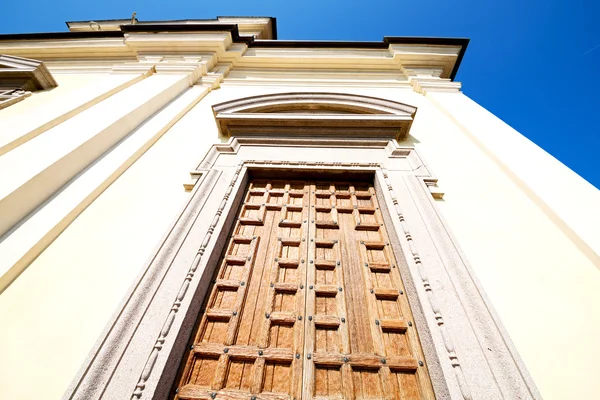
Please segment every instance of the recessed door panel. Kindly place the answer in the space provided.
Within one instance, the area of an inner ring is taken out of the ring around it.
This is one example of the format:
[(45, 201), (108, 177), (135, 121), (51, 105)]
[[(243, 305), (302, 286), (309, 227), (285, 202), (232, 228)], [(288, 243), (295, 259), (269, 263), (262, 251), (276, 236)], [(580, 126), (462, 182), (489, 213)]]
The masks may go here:
[(326, 398), (368, 399), (433, 398), (427, 370), (418, 363), (423, 357), (400, 275), (388, 238), (372, 184), (364, 183), (324, 183), (311, 184), (310, 193), (311, 197), (307, 277), (306, 326), (303, 399)]
[(304, 291), (300, 289), (306, 280), (305, 265), (309, 204), (309, 187), (306, 183), (254, 181), (249, 185), (227, 248), (206, 304), (181, 380), (177, 397), (181, 399), (206, 399), (210, 398), (249, 399), (257, 395), (265, 399), (282, 399), (301, 398), (303, 334)]

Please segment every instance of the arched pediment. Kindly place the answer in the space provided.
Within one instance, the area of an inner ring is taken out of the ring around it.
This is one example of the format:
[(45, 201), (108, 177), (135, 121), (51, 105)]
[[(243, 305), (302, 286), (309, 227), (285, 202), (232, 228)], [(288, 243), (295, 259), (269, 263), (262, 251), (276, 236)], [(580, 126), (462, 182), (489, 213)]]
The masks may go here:
[(404, 139), (407, 135), (417, 109), (412, 106), (388, 100), (372, 97), (351, 94), (331, 93), (279, 93), (238, 99), (214, 105), (213, 110), (221, 134), (226, 137), (256, 135), (264, 136), (275, 135), (365, 137), (388, 137), (399, 140)]
[(19, 89), (27, 91), (32, 91), (49, 89), (58, 86), (53, 77), (46, 67), (41, 61), (8, 55), (4, 54), (0, 54), (0, 90), (10, 90)]

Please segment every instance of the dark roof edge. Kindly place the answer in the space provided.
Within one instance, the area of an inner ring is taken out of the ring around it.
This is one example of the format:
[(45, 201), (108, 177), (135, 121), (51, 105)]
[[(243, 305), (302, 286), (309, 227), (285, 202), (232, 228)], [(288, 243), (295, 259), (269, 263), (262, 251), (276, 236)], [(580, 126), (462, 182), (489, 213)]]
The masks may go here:
[[(259, 19), (268, 19), (271, 21), (272, 33), (273, 40), (277, 40), (277, 26), (276, 17), (262, 16), (217, 16), (216, 18), (210, 19), (202, 19), (198, 21), (217, 21), (221, 18), (236, 18)], [(135, 19), (136, 23), (146, 24), (146, 26), (151, 25), (159, 25), (166, 26), (170, 25), (169, 22), (175, 25), (179, 22), (189, 21), (186, 19), (175, 20), (157, 21), (139, 21), (136, 17)], [(128, 21), (131, 19), (108, 19), (104, 20), (91, 20), (97, 22), (109, 22)], [(66, 21), (65, 24), (69, 27), (71, 26), (68, 24), (92, 22), (90, 21)]]
[(217, 16), (217, 20), (220, 18), (242, 18), (257, 19), (261, 19), (265, 18), (271, 20), (271, 24), (272, 30), (271, 35), (273, 39), (271, 40), (277, 40), (277, 26), (276, 17), (264, 16)]
[(253, 37), (240, 36), (237, 25), (233, 24), (183, 25), (179, 24), (125, 24), (120, 26), (121, 31), (91, 31), (59, 32), (30, 33), (14, 34), (0, 34), (0, 41), (11, 40), (32, 40), (65, 39), (98, 38), (124, 37), (125, 33), (132, 32), (149, 32), (153, 33), (164, 32), (205, 32), (226, 31), (231, 33), (232, 41), (249, 44), (253, 41)]
[[(149, 23), (147, 24), (156, 23), (182, 22), (189, 21), (217, 21), (221, 18), (235, 18), (258, 19), (269, 19), (275, 17), (261, 16), (219, 16), (215, 18), (189, 19), (158, 20), (139, 21), (136, 16), (135, 20), (139, 23)], [(77, 23), (100, 22), (107, 22), (130, 21), (132, 18), (120, 18), (118, 19), (100, 19), (88, 20), (70, 21), (66, 21), (65, 24)]]
[(464, 44), (461, 47), (461, 49), (458, 56), (452, 72), (450, 76), (450, 80), (454, 81), (458, 71), (460, 65), (466, 52), (466, 50), (470, 42), (470, 39), (464, 38), (465, 39), (460, 39), (458, 40), (462, 40)]
[[(131, 18), (123, 18), (121, 19), (110, 19), (100, 20), (98, 19), (94, 20), (78, 21), (66, 21), (65, 23), (69, 28), (69, 24), (81, 23), (81, 24), (85, 23), (94, 22), (99, 22), (97, 23), (104, 22), (110, 22), (127, 21), (131, 21)], [(137, 18), (134, 18), (136, 22), (139, 22)]]
[(181, 32), (226, 31), (230, 32), (234, 42), (240, 42), (249, 44), (253, 41), (253, 37), (240, 36), (237, 24), (212, 24), (206, 25), (156, 24), (128, 24), (120, 26), (123, 33), (134, 32), (151, 32), (155, 33), (162, 32)]
[(389, 46), (383, 42), (363, 41), (331, 41), (297, 40), (259, 40), (261, 39), (252, 41), (251, 47), (285, 48), (304, 48), (308, 47), (317, 48), (352, 48), (385, 49)]
[(407, 37), (387, 36), (381, 41), (338, 41), (316, 40), (280, 40), (276, 41), (270, 40), (255, 40), (252, 46), (271, 47), (305, 47), (307, 46), (319, 48), (388, 48), (389, 44), (416, 44), (439, 45), (450, 45), (467, 46), (470, 39), (462, 38), (448, 38), (426, 37)]
[(271, 17), (272, 30), (272, 34), (273, 40), (277, 40), (278, 36), (277, 35), (277, 21), (276, 17)]
[(32, 33), (6, 34), (0, 34), (0, 41), (17, 40), (36, 40), (59, 39), (71, 39), (94, 38), (101, 38), (122, 37), (125, 35), (120, 31), (82, 31), (80, 32), (54, 32)]

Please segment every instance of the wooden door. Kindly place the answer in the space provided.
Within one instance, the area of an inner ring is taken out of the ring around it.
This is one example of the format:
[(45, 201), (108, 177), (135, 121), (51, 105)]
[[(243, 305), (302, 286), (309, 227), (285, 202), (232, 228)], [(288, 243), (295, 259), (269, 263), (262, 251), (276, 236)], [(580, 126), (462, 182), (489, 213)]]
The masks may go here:
[(308, 316), (306, 325), (303, 399), (430, 399), (434, 397), (426, 368), (418, 363), (423, 357), (401, 278), (388, 238), (372, 184), (342, 184), (321, 183), (311, 186), (309, 244), (309, 261), (307, 272), (306, 312)]
[(256, 180), (250, 183), (236, 223), (198, 325), (192, 347), (180, 374), (177, 399), (430, 399), (434, 398), (426, 367), (418, 362), (423, 356), (399, 272), (387, 236), (372, 184), (291, 182)]

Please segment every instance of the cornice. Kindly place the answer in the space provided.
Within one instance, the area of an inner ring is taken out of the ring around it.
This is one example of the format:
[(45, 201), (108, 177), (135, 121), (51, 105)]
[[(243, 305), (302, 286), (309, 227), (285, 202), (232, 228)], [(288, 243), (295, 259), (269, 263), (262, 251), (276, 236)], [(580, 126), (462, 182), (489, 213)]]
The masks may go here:
[(398, 61), (393, 58), (387, 49), (352, 48), (354, 49), (295, 47), (256, 47), (251, 44), (240, 60), (236, 64), (236, 68), (245, 69), (263, 70), (268, 71), (275, 68), (279, 69), (299, 71), (301, 73), (307, 72), (356, 71), (399, 71), (400, 65)]
[[(82, 21), (68, 23), (73, 32), (0, 35), (0, 52), (15, 55), (40, 59), (46, 61), (68, 60), (72, 62), (107, 59), (124, 60), (134, 60), (145, 54), (185, 55), (209, 52), (217, 54), (218, 58), (215, 63), (233, 62), (235, 68), (264, 68), (305, 69), (312, 71), (316, 68), (328, 70), (379, 70), (396, 71), (400, 68), (441, 68), (440, 78), (453, 81), (468, 44), (469, 39), (408, 37), (384, 37), (381, 42), (303, 41), (264, 40), (259, 38), (268, 37), (269, 23), (272, 37), (276, 38), (276, 19), (241, 17), (220, 17), (216, 20), (159, 21), (117, 24), (126, 20), (92, 21)], [(240, 32), (241, 25), (246, 34)]]
[[(191, 191), (202, 176), (213, 167), (221, 154), (236, 155), (242, 146), (289, 148), (302, 147), (320, 148), (324, 147), (339, 148), (385, 149), (388, 159), (406, 159), (414, 175), (422, 180), (434, 199), (443, 199), (444, 194), (437, 186), (438, 180), (417, 150), (412, 146), (402, 146), (394, 139), (380, 138), (376, 137), (365, 139), (345, 137), (339, 138), (325, 136), (310, 138), (298, 138), (267, 136), (263, 135), (256, 137), (230, 137), (227, 143), (219, 143), (212, 145), (195, 170), (189, 172), (191, 178), (182, 185), (186, 191)], [(306, 163), (279, 161), (274, 164), (285, 165), (297, 165)], [(317, 164), (326, 165), (324, 161)]]
[(460, 82), (453, 82), (448, 79), (422, 78), (414, 78), (410, 80), (415, 91), (424, 95), (430, 92), (456, 92), (460, 90), (462, 85)]
[(194, 56), (198, 57), (215, 54), (217, 57), (223, 55), (232, 44), (232, 39), (228, 32), (217, 32), (203, 33), (184, 32), (180, 33), (162, 33), (158, 32), (154, 33), (149, 32), (127, 33), (124, 40), (124, 44), (136, 55), (138, 59), (149, 55), (154, 56), (166, 57), (171, 56), (187, 57)]
[(214, 105), (213, 110), (216, 114), (223, 113), (249, 113), (272, 112), (282, 113), (292, 109), (296, 110), (299, 106), (306, 105), (309, 110), (330, 110), (343, 111), (347, 113), (353, 112), (360, 115), (369, 114), (391, 114), (412, 116), (416, 111), (415, 107), (389, 100), (373, 97), (341, 93), (317, 93), (311, 92), (307, 93), (301, 92), (295, 93), (291, 92), (248, 97)]
[(279, 85), (303, 87), (361, 87), (369, 89), (386, 87), (404, 90), (413, 90), (410, 81), (397, 65), (392, 69), (383, 70), (361, 69), (359, 64), (353, 69), (329, 68), (309, 69), (283, 68), (241, 68), (237, 62), (235, 66), (227, 76), (223, 83), (224, 85), (247, 86), (275, 86)]
[(80, 21), (69, 21), (65, 22), (70, 32), (79, 32), (102, 31), (120, 31), (121, 25), (140, 22), (134, 17), (129, 19), (120, 19), (102, 20)]
[(75, 21), (65, 22), (71, 32), (98, 31), (120, 31), (122, 26), (128, 25), (145, 26), (188, 26), (186, 27), (217, 25), (236, 25), (240, 36), (259, 39), (277, 39), (276, 24), (276, 19), (272, 17), (220, 16), (214, 19), (196, 19), (174, 20), (150, 21), (139, 21), (134, 15), (131, 19), (96, 20), (86, 21)]
[(43, 62), (36, 60), (8, 55), (4, 54), (0, 54), (0, 88), (11, 89), (21, 89), (27, 91), (43, 90), (52, 88), (58, 86), (52, 75), (46, 67)]
[(213, 68), (210, 72), (203, 76), (201, 80), (203, 84), (207, 84), (213, 89), (220, 88), (221, 84), (226, 76), (232, 68), (232, 63), (225, 63), (223, 64), (219, 64)]
[(124, 36), (122, 31), (77, 31), (73, 32), (51, 32), (29, 33), (5, 34), (0, 34), (0, 41), (12, 42), (26, 40), (69, 40), (78, 39), (101, 38), (121, 38)]
[(442, 78), (443, 72), (442, 68), (433, 66), (434, 67), (424, 67), (414, 68), (406, 67), (401, 68), (408, 79), (414, 90), (418, 93), (425, 95), (429, 92), (456, 92), (460, 90), (461, 86), (461, 82), (456, 82), (446, 78)]
[(169, 34), (178, 33), (203, 33), (218, 32), (229, 33), (231, 37), (231, 42), (244, 43), (250, 43), (253, 39), (252, 37), (240, 36), (237, 24), (215, 24), (203, 25), (181, 24), (174, 23), (172, 24), (163, 24), (157, 23), (155, 24), (130, 24), (121, 26), (121, 30), (124, 34), (131, 33), (154, 33), (152, 34), (163, 33)]
[(136, 60), (136, 54), (124, 42), (122, 33), (117, 31), (121, 36), (110, 35), (106, 37), (98, 35), (88, 37), (88, 32), (74, 32), (76, 38), (56, 37), (45, 38), (39, 37), (32, 37), (25, 39), (9, 40), (4, 37), (10, 35), (0, 35), (0, 53), (9, 54), (15, 56), (37, 59), (43, 61), (68, 61), (74, 64), (82, 61), (87, 62), (95, 60), (100, 61), (107, 59), (115, 60), (115, 62)]
[[(112, 59), (116, 62), (136, 60), (145, 55), (175, 56), (215, 54), (229, 60), (237, 59), (252, 37), (240, 37), (237, 25), (227, 24), (194, 25), (145, 24), (135, 25), (121, 25), (121, 31), (85, 31), (32, 34), (0, 35), (0, 53), (51, 61), (68, 60), (73, 63), (82, 61)], [(234, 53), (227, 52), (231, 46)]]
[(221, 135), (228, 137), (234, 136), (281, 135), (299, 137), (318, 137), (326, 135), (340, 137), (404, 139), (408, 133), (417, 109), (409, 105), (378, 98), (340, 93), (317, 93), (291, 92), (248, 97), (214, 105), (213, 110)]
[(449, 79), (453, 79), (451, 74), (455, 73), (455, 68), (463, 47), (459, 45), (442, 46), (438, 45), (406, 44), (391, 44), (389, 50), (393, 57), (405, 70), (422, 69), (434, 69), (439, 71), (439, 77)]
[[(384, 37), (384, 42), (388, 43), (395, 53), (398, 50), (400, 50), (398, 45), (419, 45), (427, 47), (449, 48), (458, 48), (458, 52), (454, 61), (453, 66), (448, 76), (444, 76), (454, 82), (455, 78), (467, 48), (471, 40), (467, 38), (444, 38), (422, 37), (393, 37)], [(449, 57), (454, 57), (452, 49)]]
[[(328, 51), (343, 49), (353, 50), (352, 55), (362, 58), (360, 62), (365, 63), (364, 58), (373, 57), (382, 57), (383, 53), (379, 53), (375, 50), (388, 50), (388, 57), (391, 53), (392, 58), (404, 65), (416, 64), (420, 66), (443, 66), (443, 77), (454, 80), (470, 39), (460, 38), (405, 37), (385, 36), (381, 42), (331, 41), (291, 41), (255, 40), (249, 44), (249, 49), (285, 49), (287, 53), (287, 58), (291, 58), (290, 49), (297, 54), (302, 54), (297, 49), (303, 49), (307, 52), (311, 51), (315, 53), (315, 57), (323, 58)], [(350, 58), (345, 53), (341, 58)], [(339, 50), (335, 58), (340, 58)]]

